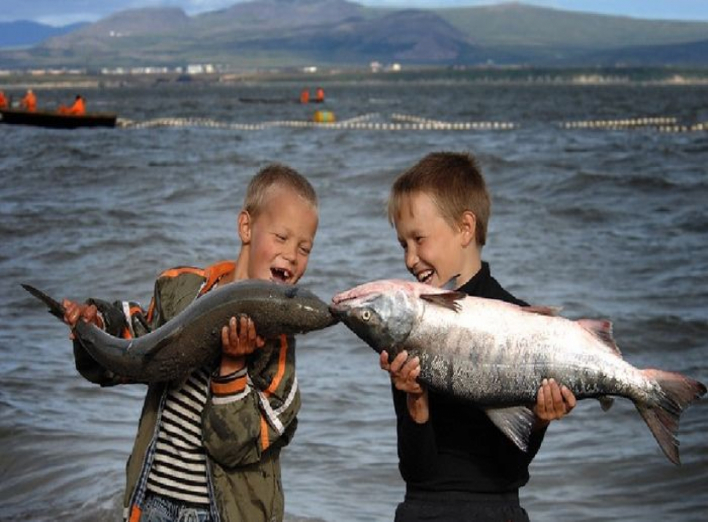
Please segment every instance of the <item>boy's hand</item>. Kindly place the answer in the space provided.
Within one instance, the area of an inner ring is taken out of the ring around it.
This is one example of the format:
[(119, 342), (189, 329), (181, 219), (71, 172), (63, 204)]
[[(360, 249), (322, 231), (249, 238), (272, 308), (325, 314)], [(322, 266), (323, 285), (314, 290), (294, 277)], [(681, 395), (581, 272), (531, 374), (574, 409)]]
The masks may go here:
[(537, 427), (546, 427), (551, 421), (561, 419), (571, 411), (576, 405), (576, 399), (573, 393), (564, 385), (560, 385), (553, 379), (544, 379), (537, 395), (537, 401), (533, 408), (533, 410), (537, 418)]
[(405, 350), (401, 352), (390, 363), (388, 354), (384, 349), (380, 356), (380, 365), (382, 369), (388, 372), (396, 389), (406, 392), (407, 396), (407, 405), (410, 416), (416, 422), (421, 424), (427, 422), (429, 418), (428, 397), (427, 389), (420, 384), (417, 380), (421, 370), (419, 357), (408, 358), (408, 354)]
[(222, 338), (222, 348), (221, 375), (226, 375), (242, 369), (245, 365), (245, 357), (265, 345), (264, 339), (257, 335), (254, 323), (251, 318), (245, 315), (231, 318), (228, 325), (223, 327), (221, 332)]
[(95, 305), (81, 304), (65, 299), (62, 302), (65, 312), (63, 320), (67, 324), (73, 329), (69, 336), (72, 341), (75, 337), (73, 331), (79, 319), (93, 324), (100, 328), (103, 328), (103, 323)]
[(408, 358), (408, 354), (405, 350), (401, 352), (389, 363), (389, 354), (384, 350), (380, 356), (380, 365), (383, 370), (389, 372), (392, 381), (397, 389), (408, 393), (419, 394), (423, 393), (423, 387), (416, 381), (421, 371), (419, 357)]

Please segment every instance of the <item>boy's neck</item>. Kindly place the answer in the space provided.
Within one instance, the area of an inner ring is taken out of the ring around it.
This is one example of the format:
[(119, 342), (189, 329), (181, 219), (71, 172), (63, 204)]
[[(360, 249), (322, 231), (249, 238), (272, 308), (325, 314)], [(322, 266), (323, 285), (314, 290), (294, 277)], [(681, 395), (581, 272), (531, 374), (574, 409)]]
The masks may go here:
[(244, 257), (243, 248), (238, 257), (234, 262), (234, 269), (224, 275), (222, 279), (223, 283), (230, 283), (241, 280), (248, 279), (247, 266), (248, 266), (247, 259), (247, 254)]
[(469, 262), (465, 264), (464, 269), (460, 271), (460, 275), (457, 277), (456, 284), (456, 289), (462, 286), (471, 279), (481, 270), (482, 266), (481, 257), (477, 256), (473, 259), (469, 260)]

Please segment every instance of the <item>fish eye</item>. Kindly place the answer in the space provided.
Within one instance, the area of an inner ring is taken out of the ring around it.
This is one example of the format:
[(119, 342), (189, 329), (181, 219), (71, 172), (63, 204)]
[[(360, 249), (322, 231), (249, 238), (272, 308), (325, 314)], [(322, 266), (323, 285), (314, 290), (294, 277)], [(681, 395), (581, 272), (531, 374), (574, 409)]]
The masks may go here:
[(363, 309), (361, 316), (364, 321), (369, 321), (372, 315), (370, 310), (365, 309), (364, 311)]

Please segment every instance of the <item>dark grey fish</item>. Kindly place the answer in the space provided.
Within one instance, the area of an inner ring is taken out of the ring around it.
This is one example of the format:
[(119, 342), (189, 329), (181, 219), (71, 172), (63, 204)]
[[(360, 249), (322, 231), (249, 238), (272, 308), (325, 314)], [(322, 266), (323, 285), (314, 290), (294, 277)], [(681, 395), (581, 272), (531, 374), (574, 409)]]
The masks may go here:
[[(233, 316), (244, 314), (252, 318), (259, 337), (272, 338), (282, 334), (293, 335), (325, 328), (336, 323), (337, 319), (330, 313), (328, 305), (311, 292), (301, 287), (260, 280), (246, 280), (225, 285), (209, 292), (196, 300), (166, 324), (149, 334), (129, 340), (112, 336), (90, 323), (79, 321), (74, 328), (75, 337), (95, 360), (107, 369), (121, 376), (137, 382), (163, 382), (182, 378), (190, 371), (216, 359), (221, 351), (221, 330)], [(32, 286), (23, 284), (24, 288), (47, 305), (51, 314), (63, 321), (64, 309), (61, 304)]]
[(614, 342), (610, 321), (583, 320), (573, 321), (554, 315), (554, 310), (547, 308), (523, 308), (496, 300), (476, 298), (419, 283), (391, 280), (371, 282), (334, 296), (332, 309), (350, 329), (377, 351), (385, 350), (393, 357), (403, 349), (420, 358), (421, 372), (418, 379), (433, 389), (475, 404), (484, 409), (489, 417), (520, 449), (525, 450), (534, 418), (527, 406), (533, 403), (543, 378), (552, 378), (569, 387), (578, 399), (598, 398), (606, 408), (611, 404), (611, 395), (631, 399), (666, 455), (673, 463), (679, 463), (677, 434), (680, 414), (690, 404), (706, 393), (705, 385), (681, 374), (653, 369), (638, 369), (624, 360)]

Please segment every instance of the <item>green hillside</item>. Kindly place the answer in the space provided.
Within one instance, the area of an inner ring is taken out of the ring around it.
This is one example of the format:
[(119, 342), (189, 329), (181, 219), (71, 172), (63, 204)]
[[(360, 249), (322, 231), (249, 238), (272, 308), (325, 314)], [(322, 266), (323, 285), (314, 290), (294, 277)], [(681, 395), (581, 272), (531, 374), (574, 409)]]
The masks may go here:
[(435, 9), (384, 9), (367, 7), (344, 0), (254, 0), (236, 4), (228, 8), (190, 17), (177, 8), (152, 8), (123, 11), (64, 35), (49, 39), (31, 49), (17, 49), (0, 52), (0, 68), (73, 67), (97, 68), (162, 66), (175, 67), (193, 63), (210, 63), (228, 68), (277, 67), (308, 65), (365, 65), (373, 61), (422, 65), (479, 65), (484, 64), (564, 67), (623, 64), (708, 66), (708, 53), (703, 53), (708, 36), (708, 23), (645, 20), (548, 9), (513, 3), (494, 6)]

